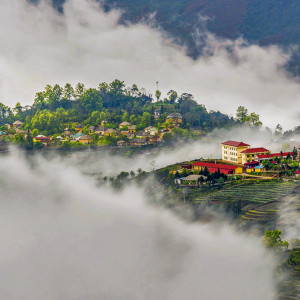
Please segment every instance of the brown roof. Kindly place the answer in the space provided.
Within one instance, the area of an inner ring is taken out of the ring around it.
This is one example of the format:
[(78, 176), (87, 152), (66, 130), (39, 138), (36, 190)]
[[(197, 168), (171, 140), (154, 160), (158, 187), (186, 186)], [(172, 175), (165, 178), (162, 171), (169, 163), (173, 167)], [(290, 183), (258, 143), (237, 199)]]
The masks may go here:
[(88, 135), (84, 135), (80, 137), (79, 136), (78, 140), (91, 140), (94, 139), (90, 136)]

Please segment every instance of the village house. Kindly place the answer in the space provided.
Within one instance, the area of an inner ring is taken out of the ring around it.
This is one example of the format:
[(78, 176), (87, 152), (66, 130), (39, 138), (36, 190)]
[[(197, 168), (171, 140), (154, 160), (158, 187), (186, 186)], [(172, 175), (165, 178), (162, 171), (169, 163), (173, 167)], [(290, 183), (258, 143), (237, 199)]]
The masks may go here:
[(71, 136), (72, 141), (73, 140), (77, 140), (82, 136), (84, 136), (84, 134), (80, 132), (78, 133), (77, 133)]
[(149, 137), (149, 134), (145, 132), (141, 131), (139, 132), (138, 132), (135, 134), (137, 138), (141, 138), (145, 137), (145, 138)]
[(150, 135), (154, 135), (158, 134), (158, 129), (152, 126), (148, 126), (148, 127), (144, 129), (144, 132), (149, 134)]
[(182, 122), (182, 117), (180, 113), (172, 113), (168, 115), (166, 119), (166, 124), (168, 121), (168, 124), (171, 120), (173, 121), (173, 125), (176, 127), (178, 127)]
[(52, 139), (52, 137), (49, 137), (40, 135), (38, 136), (37, 136), (33, 138), (33, 142), (41, 142), (45, 147), (48, 146), (49, 142), (50, 143)]
[(130, 141), (130, 146), (140, 146), (138, 147), (143, 146), (148, 144), (148, 143), (146, 138), (136, 138), (131, 140)]
[(244, 164), (244, 167), (247, 173), (249, 173), (254, 172), (254, 168), (257, 166), (259, 166), (259, 162), (255, 161), (250, 161), (252, 162), (248, 162)]
[(80, 133), (82, 133), (83, 128), (84, 126), (80, 124), (78, 124), (75, 126), (75, 130)]
[(270, 154), (271, 152), (271, 151), (266, 149), (262, 147), (258, 148), (249, 148), (244, 150), (240, 152), (241, 154), (242, 160), (242, 164), (246, 164), (248, 162), (254, 161), (257, 155), (261, 155)]
[(103, 135), (106, 130), (107, 129), (103, 126), (98, 126), (94, 128), (94, 133), (97, 135)]
[(207, 177), (202, 175), (188, 175), (190, 176), (179, 178), (174, 180), (176, 184), (179, 184), (180, 185), (186, 182), (190, 183), (188, 184), (190, 185), (194, 184), (194, 185), (198, 184), (200, 178), (203, 178), (203, 181), (207, 179)]
[(123, 140), (119, 140), (121, 141), (117, 141), (117, 146), (121, 148), (125, 146), (126, 144), (127, 143)]
[(243, 171), (242, 167), (234, 166), (230, 165), (218, 164), (202, 162), (197, 162), (192, 165), (192, 169), (198, 171), (202, 171), (206, 168), (207, 168), (209, 173), (213, 173), (221, 171), (219, 172), (222, 174), (228, 175), (235, 174), (241, 174)]
[(128, 127), (128, 131), (131, 133), (135, 133), (136, 131), (136, 125), (132, 125)]
[(22, 122), (18, 120), (14, 122), (12, 126), (13, 126), (13, 128), (21, 129), (23, 124), (23, 122)]
[(299, 170), (295, 172), (295, 178), (298, 179), (300, 178), (300, 171)]
[(108, 129), (104, 132), (105, 137), (106, 136), (116, 135), (119, 133), (114, 129), (110, 128)]
[(266, 170), (264, 166), (262, 165), (258, 165), (260, 166), (255, 166), (254, 168), (254, 172), (261, 173), (261, 172), (265, 172)]
[(249, 145), (242, 142), (232, 141), (230, 140), (222, 143), (221, 142), (222, 154), (222, 160), (231, 162), (239, 164), (242, 164), (242, 157), (241, 152), (251, 147)]
[(126, 122), (122, 122), (120, 125), (119, 123), (119, 128), (120, 130), (124, 127), (128, 127), (132, 125), (130, 123), (125, 121)]
[(84, 144), (88, 144), (92, 142), (93, 140), (93, 138), (91, 136), (87, 135), (83, 135), (78, 138), (78, 142)]
[(88, 130), (89, 134), (93, 134), (95, 129), (95, 126), (89, 126)]
[(272, 161), (277, 157), (281, 159), (285, 159), (289, 156), (291, 157), (295, 154), (292, 152), (282, 152), (278, 153), (274, 153), (270, 154), (258, 155), (255, 157), (255, 160), (261, 163), (262, 161), (266, 160), (270, 160)]

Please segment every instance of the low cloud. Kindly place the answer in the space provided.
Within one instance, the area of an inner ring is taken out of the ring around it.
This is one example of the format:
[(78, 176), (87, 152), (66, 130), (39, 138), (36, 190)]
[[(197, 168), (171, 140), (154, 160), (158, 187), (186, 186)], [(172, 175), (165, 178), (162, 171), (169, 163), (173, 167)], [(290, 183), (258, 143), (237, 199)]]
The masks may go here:
[(1, 9), (0, 14), (0, 101), (13, 106), (18, 100), (25, 104), (31, 104), (37, 91), (41, 91), (46, 84), (84, 82), (88, 86), (96, 87), (102, 81), (110, 82), (116, 78), (126, 81), (128, 85), (135, 83), (153, 94), (157, 80), (164, 95), (170, 89), (194, 94), (199, 103), (203, 103), (210, 109), (217, 109), (232, 115), (239, 105), (243, 105), (260, 114), (265, 125), (274, 126), (279, 122), (287, 128), (299, 124), (299, 104), (300, 86), (296, 79), (289, 77), (283, 68), (290, 57), (276, 47), (262, 48), (256, 45), (249, 45), (241, 40), (232, 41), (224, 40), (220, 41), (210, 34), (206, 34), (206, 54), (195, 61), (187, 56), (184, 49), (176, 46), (160, 32), (144, 24), (119, 25), (121, 11), (115, 10), (105, 13), (94, 0), (68, 0), (64, 7), (64, 15), (60, 15), (43, 0), (38, 6), (31, 5), (25, 0), (0, 0)]
[[(85, 151), (78, 153), (71, 152), (67, 153), (63, 152), (61, 156), (64, 161), (71, 165), (76, 165), (82, 173), (87, 173), (94, 174), (99, 173), (105, 176), (115, 176), (123, 171), (135, 171), (140, 168), (143, 170), (148, 171), (165, 167), (169, 165), (196, 159), (221, 159), (221, 142), (228, 140), (235, 140), (242, 141), (254, 147), (265, 147), (271, 151), (278, 152), (282, 151), (282, 143), (274, 141), (274, 136), (268, 130), (251, 128), (248, 126), (240, 126), (229, 129), (217, 129), (205, 137), (200, 138), (196, 141), (187, 143), (180, 141), (176, 143), (176, 147), (168, 147), (154, 152), (150, 149), (132, 157), (116, 154), (112, 156), (109, 151)], [(57, 152), (46, 152), (45, 154), (48, 159), (57, 155)]]
[(18, 153), (0, 157), (1, 182), (0, 207), (1, 244), (0, 249), (0, 299), (7, 299), (129, 299), (219, 299), (245, 300), (276, 299), (273, 278), (274, 261), (266, 252), (257, 238), (238, 233), (230, 226), (222, 224), (218, 230), (209, 224), (186, 224), (165, 210), (152, 207), (146, 203), (142, 189), (130, 185), (121, 193), (115, 193), (107, 187), (97, 188), (91, 178), (81, 175), (77, 168), (60, 160), (47, 161), (36, 155), (33, 160), (28, 160)]

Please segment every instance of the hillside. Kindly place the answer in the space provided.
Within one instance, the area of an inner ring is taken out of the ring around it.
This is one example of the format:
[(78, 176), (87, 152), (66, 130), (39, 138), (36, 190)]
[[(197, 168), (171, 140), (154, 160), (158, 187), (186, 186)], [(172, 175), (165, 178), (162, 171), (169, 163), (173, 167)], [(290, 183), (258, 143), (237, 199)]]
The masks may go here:
[[(242, 36), (251, 42), (259, 43), (261, 45), (279, 44), (283, 46), (300, 43), (300, 21), (299, 17), (300, 9), (300, 2), (295, 0), (284, 1), (282, 0), (217, 0), (213, 1), (209, 0), (174, 0), (171, 2), (167, 0), (106, 0), (104, 9), (108, 10), (114, 7), (118, 7), (124, 10), (123, 21), (137, 22), (145, 18), (155, 12), (158, 25), (182, 43), (186, 43), (189, 47), (191, 55), (197, 56), (200, 51), (194, 38), (194, 33), (196, 28), (206, 28), (210, 31), (221, 37), (233, 39)], [(52, 0), (55, 7), (61, 8), (65, 0)], [(200, 19), (200, 15), (210, 18), (204, 23)], [(29, 0), (36, 3), (39, 0)]]

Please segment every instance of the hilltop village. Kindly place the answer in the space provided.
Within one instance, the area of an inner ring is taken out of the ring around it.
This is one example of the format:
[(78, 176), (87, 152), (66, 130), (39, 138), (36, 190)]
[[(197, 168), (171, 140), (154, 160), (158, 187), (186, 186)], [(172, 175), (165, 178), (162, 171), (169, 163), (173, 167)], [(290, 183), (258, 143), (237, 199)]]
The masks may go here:
[[(106, 141), (115, 146), (122, 147), (128, 146), (133, 147), (139, 147), (149, 145), (153, 145), (164, 142), (166, 133), (171, 133), (174, 129), (179, 128), (182, 121), (182, 117), (180, 113), (172, 113), (166, 116), (165, 122), (158, 127), (148, 126), (142, 130), (137, 130), (137, 126), (126, 121), (120, 123), (116, 129), (106, 127), (107, 121), (102, 121), (99, 126), (85, 126), (81, 124), (72, 124), (72, 127), (65, 127), (63, 132), (51, 136), (39, 135), (34, 135), (35, 131), (27, 130), (23, 130), (23, 122), (18, 120), (11, 124), (5, 124), (4, 131), (0, 131), (0, 139), (7, 142), (12, 141), (17, 137), (26, 141), (32, 138), (32, 143), (35, 149), (57, 146), (64, 146), (71, 145), (75, 146), (94, 145), (98, 145)], [(154, 118), (157, 119), (160, 117), (160, 111), (154, 111)]]
[(174, 182), (179, 185), (184, 185), (195, 186), (203, 184), (207, 182), (222, 182), (234, 179), (263, 179), (270, 180), (278, 178), (291, 178), (300, 179), (299, 154), (300, 148), (294, 147), (293, 152), (283, 152), (273, 153), (269, 150), (263, 147), (253, 148), (247, 143), (234, 141), (229, 140), (222, 143), (220, 148), (222, 155), (222, 160), (207, 160), (195, 161), (183, 164), (177, 165), (169, 172), (175, 176)]

